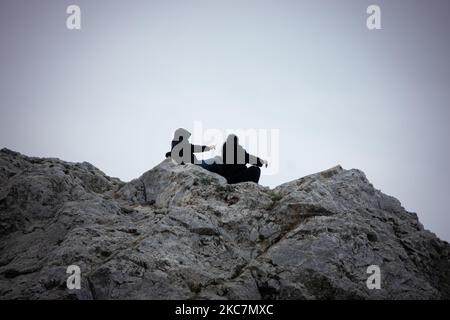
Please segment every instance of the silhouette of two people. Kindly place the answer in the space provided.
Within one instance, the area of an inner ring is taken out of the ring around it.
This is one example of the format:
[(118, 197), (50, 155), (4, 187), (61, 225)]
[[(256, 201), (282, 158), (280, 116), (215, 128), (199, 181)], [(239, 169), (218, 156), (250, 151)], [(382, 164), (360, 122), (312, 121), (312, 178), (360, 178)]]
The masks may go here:
[(182, 128), (180, 128), (175, 131), (174, 137), (171, 143), (171, 151), (166, 153), (166, 157), (171, 157), (176, 163), (181, 164), (192, 163), (198, 165), (207, 170), (225, 177), (228, 183), (232, 184), (251, 181), (257, 183), (259, 182), (261, 171), (260, 167), (268, 165), (267, 161), (263, 160), (256, 156), (250, 154), (239, 144), (239, 140), (237, 136), (232, 134), (228, 136), (226, 141), (222, 147), (222, 157), (218, 156), (214, 158), (206, 160), (198, 160), (194, 154), (215, 149), (215, 146), (208, 146), (194, 145), (189, 142), (190, 132)]

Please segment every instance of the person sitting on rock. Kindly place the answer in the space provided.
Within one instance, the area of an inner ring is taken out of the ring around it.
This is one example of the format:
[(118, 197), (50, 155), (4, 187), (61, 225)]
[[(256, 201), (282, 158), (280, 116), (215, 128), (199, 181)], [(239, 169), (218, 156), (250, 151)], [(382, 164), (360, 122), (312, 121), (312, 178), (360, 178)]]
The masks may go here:
[[(268, 162), (250, 154), (238, 143), (238, 137), (232, 134), (228, 136), (226, 141), (223, 145), (222, 150), (222, 158), (224, 163), (223, 168), (223, 175), (226, 179), (228, 183), (232, 184), (251, 181), (258, 184), (261, 172), (260, 168), (264, 165), (268, 167)], [(247, 163), (252, 166), (247, 167)]]
[(171, 151), (166, 153), (166, 158), (170, 157), (178, 164), (184, 164), (189, 163), (201, 165), (205, 162), (203, 161), (199, 161), (193, 153), (198, 153), (208, 151), (215, 149), (215, 146), (209, 146), (195, 145), (190, 143), (189, 140), (191, 133), (184, 128), (180, 128), (175, 131), (173, 140), (171, 142)]

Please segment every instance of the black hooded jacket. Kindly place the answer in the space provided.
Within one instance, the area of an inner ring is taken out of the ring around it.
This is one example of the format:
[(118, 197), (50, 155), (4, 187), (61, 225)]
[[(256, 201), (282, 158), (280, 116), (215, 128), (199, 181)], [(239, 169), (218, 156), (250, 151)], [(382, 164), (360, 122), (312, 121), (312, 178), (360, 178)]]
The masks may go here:
[[(200, 152), (209, 151), (210, 147), (206, 146), (196, 145), (191, 144), (188, 140), (191, 135), (190, 132), (183, 128), (180, 128), (175, 131), (173, 140), (171, 142), (171, 151), (166, 153), (166, 158), (170, 156), (174, 160), (180, 164), (190, 163), (197, 164), (198, 161), (194, 154)], [(188, 154), (184, 155), (184, 151), (187, 151)]]
[[(195, 156), (194, 153), (209, 151), (211, 149), (207, 146), (197, 145), (192, 144), (187, 141), (186, 143), (182, 140), (184, 139), (182, 137), (181, 140), (175, 141), (177, 140), (172, 140), (171, 145), (171, 151), (167, 153), (166, 152), (166, 157), (172, 157), (174, 160), (177, 156), (181, 159), (184, 159), (184, 150), (188, 150), (191, 156), (187, 159), (191, 159), (186, 163), (191, 163), (196, 164), (199, 162)], [(178, 155), (173, 154), (175, 147), (179, 145), (181, 143), (186, 144), (179, 149)], [(185, 164), (186, 161), (181, 161), (180, 165), (181, 164)]]
[(224, 169), (226, 175), (231, 175), (236, 174), (240, 172), (246, 168), (246, 164), (254, 165), (258, 167), (262, 167), (264, 163), (263, 160), (256, 156), (249, 154), (242, 146), (238, 144), (238, 140), (236, 136), (230, 138), (223, 144), (222, 151), (222, 155), (223, 163), (225, 164)]

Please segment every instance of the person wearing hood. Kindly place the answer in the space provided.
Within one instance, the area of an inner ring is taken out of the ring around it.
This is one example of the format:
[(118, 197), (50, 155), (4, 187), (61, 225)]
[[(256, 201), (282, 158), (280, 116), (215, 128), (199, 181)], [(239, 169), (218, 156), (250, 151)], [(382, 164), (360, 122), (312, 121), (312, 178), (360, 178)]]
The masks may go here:
[(202, 165), (203, 161), (200, 161), (196, 158), (195, 153), (205, 152), (210, 150), (215, 149), (215, 146), (211, 146), (195, 145), (190, 143), (189, 140), (191, 133), (184, 128), (180, 128), (175, 131), (173, 140), (171, 142), (171, 151), (166, 153), (166, 158), (170, 157), (178, 164), (184, 164), (189, 163)]
[[(264, 166), (268, 167), (268, 162), (248, 153), (239, 143), (239, 138), (235, 135), (232, 134), (228, 136), (222, 148), (222, 158), (224, 163), (223, 170), (223, 175), (227, 180), (227, 182), (231, 184), (250, 181), (257, 183), (259, 182), (261, 172), (260, 167)], [(246, 167), (248, 163), (251, 167)]]

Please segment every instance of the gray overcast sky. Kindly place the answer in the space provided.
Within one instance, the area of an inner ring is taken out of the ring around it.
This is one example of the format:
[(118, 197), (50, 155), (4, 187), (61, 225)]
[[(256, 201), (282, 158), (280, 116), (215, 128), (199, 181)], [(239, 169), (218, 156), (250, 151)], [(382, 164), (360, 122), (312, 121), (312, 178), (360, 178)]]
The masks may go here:
[[(161, 161), (168, 148), (173, 130), (180, 126), (192, 129), (195, 120), (201, 120), (204, 128), (274, 128), (280, 130), (279, 174), (262, 177), (261, 184), (273, 186), (340, 164), (345, 168), (360, 168), (377, 188), (400, 199), (406, 209), (417, 212), (423, 224), (446, 240), (450, 240), (448, 202), (450, 186), (449, 104), (450, 98), (450, 0), (414, 1), (345, 0), (338, 1), (234, 0), (95, 1), (1, 0), (0, 8), (0, 145), (29, 155), (55, 157), (70, 161), (89, 161), (108, 174), (126, 180), (137, 177)], [(69, 31), (65, 25), (67, 5), (76, 3), (82, 8), (82, 31)], [(382, 31), (369, 31), (366, 27), (366, 7), (377, 3), (382, 9)]]

